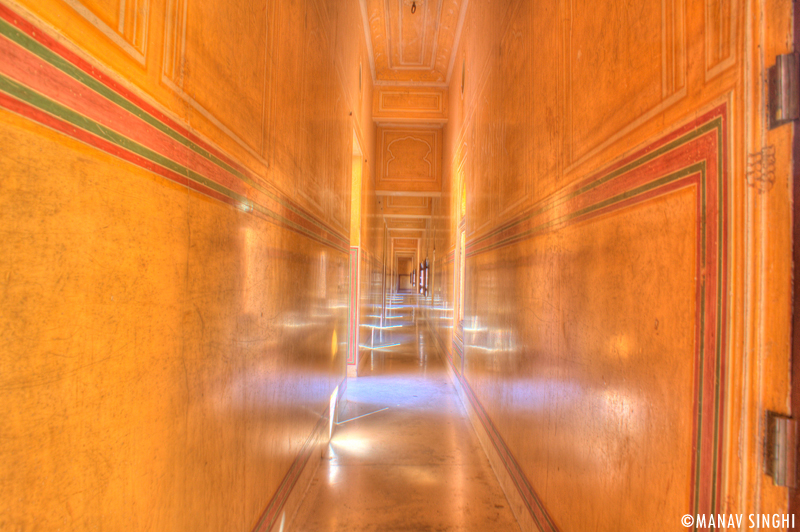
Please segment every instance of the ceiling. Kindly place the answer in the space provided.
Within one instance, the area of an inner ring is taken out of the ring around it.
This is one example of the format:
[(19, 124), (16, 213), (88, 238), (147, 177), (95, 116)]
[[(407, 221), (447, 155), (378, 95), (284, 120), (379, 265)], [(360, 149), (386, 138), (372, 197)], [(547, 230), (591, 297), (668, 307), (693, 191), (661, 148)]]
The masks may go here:
[(448, 105), (448, 91), (465, 12), (468, 0), (360, 0), (367, 33), (366, 37), (370, 48), (370, 64), (374, 85), (373, 118), (378, 126), (376, 148), (376, 191), (381, 198), (382, 213), (395, 251), (418, 248), (432, 217), (434, 204), (442, 191), (442, 128), (447, 123)]
[[(460, 34), (466, 0), (360, 0), (369, 30), (368, 38), (371, 45), (371, 66), (374, 81), (378, 84), (390, 84), (447, 86), (453, 69), (453, 55)], [(414, 4), (416, 8), (412, 14)]]

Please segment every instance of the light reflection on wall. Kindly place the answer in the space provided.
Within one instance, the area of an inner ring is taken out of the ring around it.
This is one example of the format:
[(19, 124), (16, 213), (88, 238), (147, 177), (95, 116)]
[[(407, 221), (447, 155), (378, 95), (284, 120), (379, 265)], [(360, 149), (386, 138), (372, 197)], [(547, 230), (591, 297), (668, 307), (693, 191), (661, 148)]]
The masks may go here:
[(319, 257), (319, 268), (317, 277), (317, 297), (321, 300), (325, 299), (327, 295), (327, 251), (321, 251)]
[(248, 227), (242, 227), (243, 243), (242, 242), (243, 253), (243, 258), (242, 262), (243, 302), (244, 311), (248, 313), (259, 311), (259, 298), (262, 294), (258, 293), (255, 289), (259, 284), (256, 276), (260, 273), (263, 279), (264, 274), (263, 269), (258, 267), (258, 263), (260, 255), (258, 247), (258, 235), (254, 230)]

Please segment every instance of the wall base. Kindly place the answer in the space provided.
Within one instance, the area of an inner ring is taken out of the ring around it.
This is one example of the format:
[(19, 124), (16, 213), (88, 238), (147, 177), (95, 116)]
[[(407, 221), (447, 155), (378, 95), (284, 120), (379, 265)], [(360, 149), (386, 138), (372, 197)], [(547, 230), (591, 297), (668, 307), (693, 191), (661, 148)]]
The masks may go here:
[(509, 473), (500, 455), (495, 448), (489, 435), (481, 422), (477, 412), (468, 397), (459, 377), (456, 372), (438, 335), (431, 327), (429, 322), (426, 318), (426, 325), (436, 344), (437, 352), (446, 366), (448, 374), (461, 402), (465, 409), (482, 447), (500, 484), (520, 527), (523, 532), (541, 532), (542, 530), (536, 523), (528, 510), (525, 502), (517, 487), (513, 478)]
[[(296, 460), (281, 486), (262, 517), (261, 522), (256, 527), (254, 532), (288, 532), (292, 529), (296, 515), (316, 473), (330, 441), (330, 424), (329, 409), (326, 409)], [(346, 392), (347, 382), (345, 378), (339, 385), (336, 403), (334, 410), (335, 414), (334, 421), (338, 419), (346, 403)], [(278, 506), (273, 510), (269, 507)]]

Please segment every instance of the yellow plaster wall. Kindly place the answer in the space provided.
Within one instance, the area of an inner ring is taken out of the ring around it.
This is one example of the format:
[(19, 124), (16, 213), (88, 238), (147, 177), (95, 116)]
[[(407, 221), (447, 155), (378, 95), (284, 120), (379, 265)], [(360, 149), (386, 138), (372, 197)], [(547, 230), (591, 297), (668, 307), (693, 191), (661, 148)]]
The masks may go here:
[[(542, 229), (511, 244), (480, 251), (481, 246), (514, 235), (514, 222), (570, 214), (568, 194), (626, 156), (631, 156), (712, 109), (724, 107), (728, 124), (724, 135), (727, 195), (726, 304), (723, 388), (719, 512), (785, 512), (787, 492), (762, 473), (764, 411), (771, 408), (789, 414), (789, 318), (791, 314), (790, 159), (791, 127), (768, 132), (763, 128), (762, 69), (791, 49), (791, 8), (788, 2), (716, 2), (710, 0), (570, 3), (510, 1), (469, 3), (448, 95), (449, 119), (444, 131), (443, 196), (434, 208), (432, 241), (437, 243), (432, 300), (426, 311), (455, 366), (488, 416), (557, 530), (682, 530), (681, 515), (692, 512), (695, 471), (692, 467), (696, 331), (698, 326), (697, 271), (698, 188), (684, 188), (592, 218)], [(454, 322), (459, 223), (466, 223), (467, 252), (464, 323)], [(519, 497), (513, 502), (524, 528), (536, 529), (532, 515)], [(454, 347), (454, 332), (463, 338), (465, 361)], [(643, 176), (660, 176), (656, 165), (643, 168)], [(753, 162), (774, 155), (771, 169)]]
[[(317, 446), (315, 427), (325, 425), (330, 394), (345, 376), (348, 255), (247, 210), (201, 194), (2, 108), (0, 112), (0, 223), (4, 229), (0, 244), (0, 399), (5, 413), (0, 420), (0, 530), (219, 530), (253, 530), (304, 446)], [(265, 184), (346, 239), (350, 225), (350, 169), (354, 129), (366, 153), (374, 153), (374, 127), (371, 120), (372, 91), (361, 16), (357, 3), (302, 1), (147, 0), (138, 2), (26, 0), (4, 5), (215, 146)], [(365, 68), (359, 88), (359, 64)], [(373, 174), (365, 163), (364, 179)]]

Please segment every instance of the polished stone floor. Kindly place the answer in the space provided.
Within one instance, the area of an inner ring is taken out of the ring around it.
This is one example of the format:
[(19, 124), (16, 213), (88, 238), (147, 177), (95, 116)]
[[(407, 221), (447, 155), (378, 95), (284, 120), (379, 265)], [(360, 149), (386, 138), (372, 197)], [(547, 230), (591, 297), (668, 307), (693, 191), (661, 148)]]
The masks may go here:
[(392, 302), (390, 329), (384, 329), (383, 345), (392, 346), (374, 350), (363, 375), (348, 382), (347, 403), (327, 452), (298, 511), (292, 529), (303, 531), (520, 531), (517, 523), (459, 400), (424, 323), (416, 318), (413, 295)]

